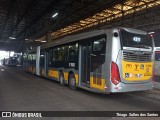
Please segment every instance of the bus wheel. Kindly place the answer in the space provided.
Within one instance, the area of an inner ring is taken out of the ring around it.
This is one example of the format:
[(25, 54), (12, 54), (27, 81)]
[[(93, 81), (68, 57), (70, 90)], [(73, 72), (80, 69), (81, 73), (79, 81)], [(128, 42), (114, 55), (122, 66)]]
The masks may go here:
[(65, 84), (64, 77), (62, 72), (60, 72), (59, 75), (59, 81), (61, 86), (65, 86)]
[(69, 88), (72, 90), (76, 90), (77, 89), (76, 85), (76, 81), (75, 76), (72, 72), (69, 76)]

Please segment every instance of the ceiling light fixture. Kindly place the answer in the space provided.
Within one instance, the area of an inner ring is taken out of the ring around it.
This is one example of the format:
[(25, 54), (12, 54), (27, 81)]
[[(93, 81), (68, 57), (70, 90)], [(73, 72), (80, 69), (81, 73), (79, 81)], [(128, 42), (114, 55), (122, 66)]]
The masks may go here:
[(14, 37), (9, 37), (9, 39), (17, 39)]
[(38, 39), (34, 40), (39, 42), (42, 41)]
[(52, 15), (52, 18), (54, 18), (59, 14), (57, 13), (56, 13)]
[(47, 41), (40, 41), (44, 43), (45, 42)]
[(150, 32), (147, 34), (154, 34), (156, 32)]

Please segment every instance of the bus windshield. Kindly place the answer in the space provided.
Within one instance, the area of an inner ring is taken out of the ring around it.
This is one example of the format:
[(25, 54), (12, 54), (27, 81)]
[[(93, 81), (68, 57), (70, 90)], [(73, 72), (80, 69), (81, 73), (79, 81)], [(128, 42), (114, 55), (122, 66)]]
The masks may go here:
[(152, 38), (151, 36), (146, 34), (147, 35), (139, 34), (131, 33), (124, 30), (121, 30), (122, 40), (122, 45), (123, 49), (126, 48), (131, 47), (136, 48), (140, 48), (145, 49), (151, 51), (153, 46), (152, 45)]

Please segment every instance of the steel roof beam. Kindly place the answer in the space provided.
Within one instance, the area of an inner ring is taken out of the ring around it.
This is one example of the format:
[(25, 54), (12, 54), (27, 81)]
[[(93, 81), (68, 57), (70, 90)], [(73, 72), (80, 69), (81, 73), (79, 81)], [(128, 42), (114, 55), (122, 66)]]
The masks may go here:
[(52, 11), (54, 7), (54, 6), (58, 1), (59, 0), (54, 0), (43, 12), (39, 15), (28, 25), (15, 37), (18, 37), (24, 33), (28, 30), (36, 23), (42, 18), (43, 18), (43, 16), (47, 14), (47, 13)]
[(10, 3), (10, 5), (8, 7), (8, 11), (6, 19), (2, 29), (2, 32), (0, 34), (0, 40), (2, 38), (2, 34), (3, 34), (5, 28), (8, 21), (8, 19), (10, 16), (12, 7), (16, 0), (12, 0)]
[(36, 4), (37, 0), (33, 0), (35, 1), (31, 0), (27, 7), (26, 8), (23, 14), (20, 18), (20, 20), (19, 18), (17, 22), (12, 29), (10, 31), (8, 37), (11, 36), (11, 35), (13, 32), (18, 26), (24, 18), (29, 11), (30, 13), (29, 9), (30, 11), (30, 8), (32, 8), (35, 2)]
[[(99, 13), (95, 14), (95, 15), (90, 17), (83, 20), (81, 20), (85, 22), (82, 23), (85, 24), (84, 27), (79, 28), (75, 28), (75, 26), (72, 30), (71, 28), (73, 27), (68, 26), (62, 29), (58, 30), (57, 31), (52, 33), (52, 37), (54, 38), (66, 35), (66, 34), (76, 32), (90, 27), (98, 25), (99, 23), (103, 23), (109, 21), (119, 18), (120, 18), (124, 19), (122, 17), (133, 13), (136, 12), (141, 11), (149, 7), (151, 8), (152, 7), (160, 4), (160, 0), (149, 1), (147, 0), (146, 1), (146, 3), (143, 2), (139, 1), (139, 3), (135, 4), (134, 2), (136, 1), (131, 1), (131, 3), (127, 2), (129, 1), (123, 2), (123, 4), (118, 4), (107, 9), (108, 10), (112, 10), (113, 12), (113, 14), (111, 15), (109, 15), (99, 20), (98, 19), (95, 21), (90, 23), (89, 24), (88, 19), (95, 19), (93, 18), (99, 14)], [(124, 6), (128, 4), (132, 4), (134, 5), (133, 8), (128, 8)], [(120, 10), (116, 13), (114, 13), (114, 10), (118, 10), (116, 9)], [(102, 14), (105, 14), (105, 10), (103, 12), (99, 12)], [(81, 24), (81, 21), (77, 22), (76, 24)], [(146, 4), (147, 3), (148, 6), (146, 6)], [(73, 23), (71, 26), (74, 25)], [(157, 4), (152, 4), (155, 3)]]

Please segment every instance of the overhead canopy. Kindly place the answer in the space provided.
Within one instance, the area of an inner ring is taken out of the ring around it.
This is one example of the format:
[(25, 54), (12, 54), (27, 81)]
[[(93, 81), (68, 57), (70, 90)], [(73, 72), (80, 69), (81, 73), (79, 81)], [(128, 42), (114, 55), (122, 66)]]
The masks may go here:
[[(44, 39), (46, 34), (50, 31), (52, 39), (65, 36), (65, 35), (72, 34), (86, 30), (100, 28), (107, 25), (113, 26), (117, 23), (112, 24), (112, 21), (118, 20), (118, 23), (122, 23), (124, 24), (118, 24), (118, 26), (123, 26), (127, 27), (128, 26), (140, 28), (140, 26), (136, 23), (140, 22), (134, 19), (132, 22), (136, 26), (125, 24), (123, 21), (125, 17), (131, 14), (135, 15), (134, 12), (146, 11), (143, 17), (144, 17), (143, 21), (149, 21), (149, 19), (145, 19), (146, 12), (153, 8), (154, 6), (156, 7), (160, 4), (160, 0), (0, 0), (0, 50), (7, 50), (22, 51), (24, 47), (25, 41), (35, 41), (31, 44), (35, 44), (38, 42), (35, 42), (38, 39)], [(56, 13), (58, 13), (56, 17), (51, 17)], [(158, 17), (157, 14), (160, 14), (160, 12), (157, 12), (156, 17)], [(148, 22), (150, 25), (154, 22)], [(153, 24), (156, 26), (157, 23)], [(146, 29), (148, 26), (146, 24)], [(153, 15), (152, 18), (153, 20)]]

